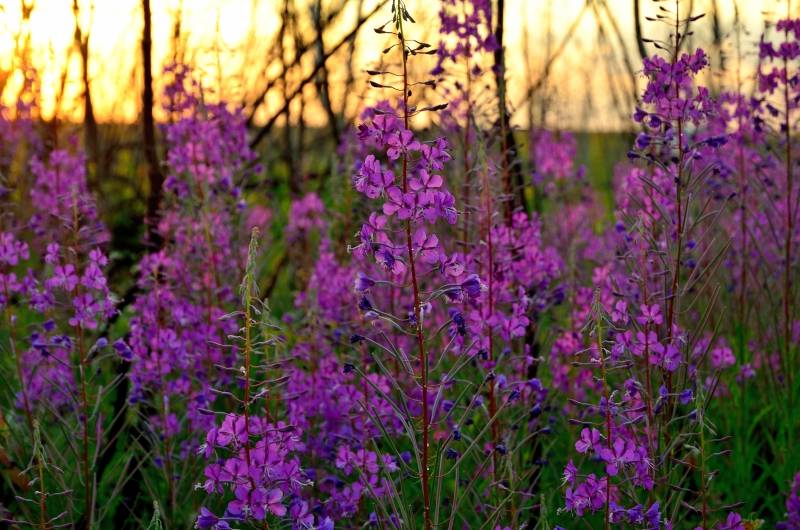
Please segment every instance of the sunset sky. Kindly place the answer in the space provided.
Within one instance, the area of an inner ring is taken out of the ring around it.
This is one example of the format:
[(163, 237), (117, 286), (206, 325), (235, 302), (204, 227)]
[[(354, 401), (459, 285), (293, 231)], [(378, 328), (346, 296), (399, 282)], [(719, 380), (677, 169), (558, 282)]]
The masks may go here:
[[(553, 68), (547, 94), (558, 110), (548, 117), (568, 127), (599, 129), (614, 128), (618, 118), (607, 114), (587, 113), (586, 108), (593, 100), (592, 108), (607, 108), (610, 96), (609, 86), (623, 76), (596, 66), (622, 55), (615, 35), (608, 36), (610, 48), (598, 47), (598, 16), (608, 28), (610, 13), (630, 51), (635, 48), (632, 0), (595, 0), (586, 8), (586, 0), (507, 0), (506, 15), (509, 89), (512, 105), (521, 102), (527, 82), (524, 47), (528, 46), (533, 78), (540, 74), (546, 55), (549, 25), (551, 49), (556, 48), (579, 15), (577, 30)], [(158, 68), (169, 60), (174, 19), (179, 11), (187, 59), (203, 72), (204, 84), (220, 89), (222, 97), (235, 102), (264, 84), (265, 59), (279, 26), (282, 0), (157, 0), (153, 2), (154, 64)], [(77, 53), (69, 54), (75, 29), (71, 0), (36, 0), (28, 28), (21, 27), (21, 0), (1, 0), (0, 7), (0, 75), (8, 80), (3, 95), (5, 104), (15, 100), (21, 76), (15, 56), (15, 41), (28, 31), (31, 39), (31, 60), (39, 72), (42, 88), (42, 113), (46, 118), (55, 114), (79, 120), (82, 113), (80, 71)], [(90, 81), (97, 114), (99, 120), (134, 121), (139, 114), (141, 13), (141, 0), (81, 0), (81, 27), (90, 34)], [(751, 57), (761, 29), (762, 12), (773, 20), (787, 11), (785, 0), (738, 0), (738, 5), (747, 34), (742, 35), (743, 50)], [(388, 5), (383, 13), (374, 17), (360, 32), (355, 72), (365, 78), (362, 70), (379, 57), (386, 39), (370, 30), (389, 17)], [(435, 14), (438, 2), (407, 0), (408, 7), (419, 23), (414, 30), (434, 43), (438, 24)], [(351, 0), (345, 12), (325, 38), (328, 44), (336, 41), (351, 28), (359, 2)], [(729, 30), (734, 21), (734, 0), (717, 0), (722, 27)], [(330, 64), (333, 90), (346, 74), (345, 55), (335, 57)], [(62, 105), (56, 110), (56, 95), (69, 56), (70, 60)], [(713, 0), (693, 0), (693, 13), (710, 12)], [(642, 20), (645, 36), (663, 34), (664, 29)], [(708, 42), (708, 25), (698, 24), (696, 39), (700, 44)], [(296, 3), (307, 21), (312, 0), (302, 0)], [(723, 46), (733, 58), (735, 38), (729, 33)], [(649, 0), (642, 2), (643, 16), (654, 13), (656, 6)], [(268, 79), (276, 76), (277, 63), (266, 70)], [(321, 120), (312, 109), (306, 116), (311, 123)], [(367, 12), (378, 0), (364, 0), (363, 11)], [(518, 108), (516, 121), (524, 120), (526, 113)], [(269, 104), (259, 116), (269, 114)], [(530, 38), (523, 39), (525, 26)]]

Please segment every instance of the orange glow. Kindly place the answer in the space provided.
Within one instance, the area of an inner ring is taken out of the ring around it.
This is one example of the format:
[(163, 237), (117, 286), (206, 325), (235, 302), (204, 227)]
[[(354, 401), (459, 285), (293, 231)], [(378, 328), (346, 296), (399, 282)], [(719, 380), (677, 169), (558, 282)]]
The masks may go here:
[[(162, 0), (153, 2), (153, 62), (157, 67), (168, 62), (173, 53), (172, 33), (178, 12), (181, 20), (181, 46), (188, 61), (200, 71), (204, 85), (215, 89), (220, 97), (233, 101), (249, 100), (269, 80), (280, 73), (279, 63), (265, 64), (280, 25), (283, 0)], [(41, 84), (41, 113), (47, 120), (55, 115), (72, 120), (82, 120), (82, 89), (79, 57), (73, 41), (75, 27), (71, 0), (25, 0), (35, 4), (28, 25), (22, 25), (21, 1), (7, 0), (0, 10), (0, 87), (5, 105), (14, 102), (22, 82), (20, 50), (26, 38), (30, 39), (29, 60), (38, 73)], [(135, 121), (139, 113), (140, 75), (141, 0), (80, 0), (80, 27), (90, 35), (90, 83), (96, 115), (100, 121)], [(597, 16), (608, 20), (611, 14), (630, 53), (635, 49), (631, 0), (607, 0), (607, 14), (598, 0), (584, 14), (552, 70), (547, 92), (559, 122), (598, 129), (613, 125), (613, 115), (580, 116), (582, 104), (593, 97), (595, 110), (612, 106), (608, 87), (615, 81), (630, 82), (626, 73), (594, 67), (620, 54), (620, 45), (610, 36), (607, 50), (597, 46)], [(527, 84), (523, 34), (527, 26), (532, 78), (540, 75), (548, 48), (554, 51), (587, 2), (583, 0), (507, 0), (507, 53), (510, 101), (517, 106), (517, 119), (526, 113), (519, 110)], [(370, 30), (388, 17), (388, 6), (384, 14), (376, 16), (359, 34), (355, 73), (364, 79), (363, 69), (379, 58), (384, 40)], [(750, 1), (739, 0), (741, 17), (751, 35), (744, 40), (749, 52), (761, 30), (762, 13), (783, 12), (785, 3), (774, 0)], [(418, 22), (415, 30), (431, 41), (436, 39), (436, 2), (407, 0)], [(336, 26), (324, 34), (327, 46), (339, 40), (351, 27), (356, 16), (356, 0), (351, 0)], [(336, 91), (347, 75), (346, 54), (340, 54), (331, 59), (331, 85), (336, 105), (346, 96)], [(734, 0), (717, 0), (724, 28), (732, 26)], [(257, 116), (263, 120), (278, 103), (281, 96), (275, 90)], [(324, 122), (323, 113), (311, 108), (305, 116), (312, 125)], [(710, 11), (711, 0), (695, 0), (695, 12)], [(697, 42), (708, 42), (708, 26), (698, 28)], [(313, 2), (296, 2), (305, 20)], [(664, 31), (643, 20), (645, 35)], [(643, 16), (651, 14), (656, 7), (650, 2), (642, 2)], [(310, 40), (314, 28), (301, 28), (303, 37)], [(377, 0), (365, 0), (364, 12), (375, 6)], [(311, 52), (303, 66), (309, 70), (314, 64)], [(729, 57), (733, 56), (731, 36), (726, 45)], [(65, 68), (67, 73), (61, 98), (61, 79)]]

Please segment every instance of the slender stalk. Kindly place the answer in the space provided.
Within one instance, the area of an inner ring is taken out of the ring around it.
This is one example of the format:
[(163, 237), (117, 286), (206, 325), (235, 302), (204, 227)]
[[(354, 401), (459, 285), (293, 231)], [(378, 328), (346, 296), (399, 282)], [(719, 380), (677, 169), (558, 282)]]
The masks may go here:
[(46, 494), (44, 490), (44, 476), (43, 465), (40, 458), (37, 455), (36, 460), (36, 465), (38, 470), (39, 486), (40, 490), (39, 495), (39, 500), (38, 505), (40, 514), (39, 529), (44, 530), (48, 527), (46, 512)]
[(44, 480), (44, 468), (45, 464), (44, 451), (41, 441), (41, 433), (39, 423), (35, 420), (33, 424), (33, 429), (32, 433), (34, 448), (34, 459), (38, 474), (39, 500), (38, 505), (40, 513), (40, 518), (39, 525), (40, 530), (45, 530), (49, 526), (47, 517), (46, 506), (46, 496)]
[(702, 501), (702, 506), (701, 510), (702, 516), (702, 526), (703, 530), (708, 528), (707, 520), (708, 510), (708, 503), (706, 489), (706, 467), (705, 444), (705, 436), (704, 415), (703, 406), (698, 409), (699, 416), (698, 421), (700, 432), (700, 493)]
[(40, 493), (38, 505), (39, 509), (39, 527), (42, 529), (46, 528), (47, 522), (47, 518), (46, 499), (44, 491), (44, 480), (42, 472), (42, 464), (40, 455), (37, 453), (36, 436), (36, 432), (38, 425), (33, 418), (30, 402), (26, 386), (22, 364), (22, 360), (17, 351), (16, 344), (16, 330), (12, 311), (10, 305), (10, 295), (7, 281), (4, 286), (4, 296), (7, 302), (4, 310), (9, 332), (9, 342), (10, 352), (14, 359), (21, 392), (23, 400), (23, 406), (26, 423), (31, 434), (34, 450), (34, 463), (37, 467), (39, 474)]
[(17, 374), (23, 399), (23, 407), (27, 426), (32, 434), (34, 425), (29, 398), (25, 382), (21, 358), (18, 354), (16, 347), (16, 330), (13, 315), (10, 306), (11, 299), (7, 281), (4, 285), (4, 295), (6, 302), (5, 311), (4, 311), (9, 331), (9, 345), (11, 354), (15, 360)]
[(158, 222), (158, 210), (161, 197), (164, 178), (159, 165), (156, 144), (155, 121), (153, 115), (154, 98), (152, 68), (152, 38), (151, 9), (150, 0), (142, 0), (143, 18), (143, 28), (141, 45), (143, 70), (142, 111), (143, 119), (143, 147), (148, 169), (149, 192), (147, 202), (147, 211), (146, 216), (148, 241), (157, 244), (161, 241), (157, 228)]
[[(405, 221), (406, 242), (413, 293), (415, 324), (420, 367), (422, 398), (422, 441), (421, 484), (423, 496), (423, 510), (424, 526), (426, 530), (431, 529), (429, 485), (429, 471), (428, 467), (429, 453), (429, 415), (427, 399), (428, 395), (428, 361), (424, 341), (418, 280), (414, 255), (410, 220)], [(403, 116), (405, 129), (409, 129), (408, 98), (409, 87), (408, 80), (408, 57), (403, 30), (402, 21), (403, 17), (398, 9), (397, 15), (399, 22), (398, 34), (402, 54), (403, 80)], [(408, 154), (404, 151), (402, 155), (402, 178), (403, 192), (408, 194)]]
[[(162, 357), (160, 354), (157, 358), (157, 365), (159, 373), (161, 389), (161, 411), (164, 434), (164, 467), (167, 480), (167, 505), (170, 509), (170, 513), (174, 513), (175, 505), (175, 491), (173, 481), (173, 477), (171, 451), (171, 438), (167, 431), (168, 420), (169, 416), (168, 397), (166, 390), (166, 382), (163, 375)], [(154, 287), (156, 294), (157, 305), (156, 306), (156, 314), (159, 321), (161, 312), (158, 279)]]
[[(470, 213), (469, 208), (472, 182), (471, 184), (471, 179), (472, 169), (469, 155), (470, 149), (470, 125), (471, 103), (469, 93), (469, 89), (467, 87), (468, 108), (463, 140), (464, 171), (463, 194), (464, 205), (462, 237), (465, 248), (469, 241)], [(471, 85), (471, 78), (468, 73), (467, 84), (468, 87)], [(467, 58), (467, 67), (469, 62)]]
[[(670, 291), (668, 292), (667, 337), (672, 342), (673, 323), (675, 316), (682, 255), (683, 225), (682, 187), (683, 171), (683, 122), (682, 113), (684, 109), (680, 108), (681, 113), (677, 118), (677, 146), (678, 150), (676, 174), (676, 231), (676, 250)], [(678, 58), (680, 47), (680, 33), (679, 0), (675, 1), (675, 47), (672, 59), (673, 70)], [(672, 81), (675, 87), (674, 96), (677, 102), (680, 98), (680, 87), (674, 78)], [(672, 390), (672, 377), (670, 372), (667, 378), (667, 387), (670, 394)]]
[[(91, 477), (91, 467), (89, 459), (89, 421), (90, 411), (87, 386), (87, 374), (89, 361), (85, 345), (83, 324), (79, 323), (77, 327), (77, 340), (80, 386), (80, 400), (81, 408), (79, 412), (82, 430), (81, 464), (84, 483), (85, 509), (85, 528), (88, 530), (92, 528), (93, 518), (93, 481)], [(77, 198), (73, 198), (73, 242), (76, 253), (79, 247), (79, 215)], [(82, 293), (81, 283), (76, 285), (76, 297), (81, 297)], [(76, 258), (75, 270), (80, 271), (79, 265)]]
[[(244, 342), (243, 346), (244, 364), (244, 392), (243, 403), (245, 427), (243, 446), (245, 453), (245, 459), (249, 469), (251, 465), (250, 430), (251, 366), (252, 342), (252, 310), (254, 275), (253, 271), (259, 233), (258, 228), (253, 228), (250, 241), (245, 275), (242, 287), (244, 310)], [(255, 481), (251, 475), (249, 479), (252, 490), (256, 489)], [(262, 523), (262, 528), (265, 530), (269, 528), (266, 518)]]
[[(737, 167), (739, 175), (739, 195), (741, 203), (740, 210), (740, 232), (742, 239), (739, 287), (739, 324), (745, 330), (745, 320), (747, 316), (746, 305), (747, 279), (747, 261), (748, 245), (747, 222), (747, 178), (745, 171), (743, 144), (744, 140), (743, 135), (744, 116), (742, 112), (737, 112), (739, 141), (737, 152)], [(737, 93), (737, 108), (743, 104), (743, 98), (741, 76), (741, 30), (737, 26), (736, 35), (737, 65), (736, 73)], [(740, 355), (744, 352), (744, 333), (741, 333)]]
[(92, 518), (93, 506), (91, 474), (89, 460), (89, 409), (86, 376), (88, 360), (85, 353), (83, 332), (82, 325), (78, 326), (78, 343), (80, 367), (79, 366), (81, 390), (80, 394), (81, 398), (82, 444), (82, 465), (83, 471), (86, 508), (86, 529), (92, 528)]
[[(252, 281), (250, 275), (252, 271), (248, 270), (245, 276), (245, 280), (243, 288), (244, 292), (244, 344), (243, 348), (244, 362), (244, 405), (245, 437), (244, 446), (247, 464), (251, 465), (250, 449), (249, 445), (250, 407), (251, 381), (250, 382), (252, 341), (251, 334), (252, 321), (251, 317), (252, 295), (251, 289)], [(253, 235), (254, 240), (257, 237), (258, 231), (254, 228)], [(248, 261), (253, 258), (249, 256)], [(248, 269), (251, 267), (248, 262)]]
[[(464, 57), (465, 61), (466, 82), (463, 95), (466, 100), (467, 106), (463, 138), (464, 173), (463, 192), (464, 208), (462, 237), (466, 252), (466, 246), (469, 242), (470, 214), (470, 200), (472, 181), (472, 170), (470, 157), (471, 139), (472, 109), (472, 76), (470, 68), (470, 55), (466, 53)], [(462, 13), (466, 19), (466, 1), (462, 1)]]
[(503, 40), (504, 36), (504, 14), (505, 0), (497, 0), (497, 23), (495, 34), (497, 45), (494, 58), (495, 66), (496, 85), (498, 98), (498, 117), (500, 124), (501, 152), (501, 162), (505, 202), (504, 213), (507, 226), (511, 226), (513, 210), (513, 190), (511, 181), (508, 138), (509, 118), (506, 102), (505, 55)]
[(246, 299), (248, 303), (245, 307), (245, 333), (244, 356), (245, 360), (244, 403), (245, 434), (246, 438), (244, 442), (244, 446), (248, 467), (250, 464), (249, 432), (250, 412), (250, 389), (251, 351), (251, 340), (250, 336), (251, 332), (249, 300), (249, 288), (246, 288)]
[[(792, 316), (791, 297), (792, 281), (791, 270), (793, 227), (794, 220), (792, 211), (793, 187), (792, 156), (791, 142), (792, 138), (790, 116), (790, 108), (791, 102), (789, 90), (789, 66), (786, 54), (784, 54), (783, 63), (785, 78), (783, 84), (784, 112), (785, 156), (786, 162), (785, 166), (787, 191), (785, 195), (786, 223), (784, 267), (783, 298), (783, 342), (787, 381), (787, 386), (791, 402), (794, 365), (790, 358), (791, 350), (791, 322)], [(789, 25), (784, 30), (784, 40), (788, 43)], [(787, 5), (787, 19), (789, 19), (790, 9)]]
[[(652, 430), (654, 426), (654, 416), (652, 404), (652, 379), (650, 359), (650, 346), (649, 339), (650, 323), (648, 322), (644, 327), (645, 343), (644, 359), (646, 379), (646, 391), (643, 396), (646, 404), (647, 414), (648, 440), (648, 446), (652, 452)], [(643, 272), (642, 287), (642, 299), (644, 304), (648, 306), (648, 280), (646, 255), (640, 259), (640, 268)]]
[[(491, 366), (494, 362), (494, 344), (492, 327), (488, 324), (494, 311), (494, 252), (492, 232), (492, 216), (493, 212), (491, 191), (487, 171), (483, 170), (483, 183), (485, 203), (485, 238), (487, 245), (487, 268), (486, 272), (488, 288), (488, 298), (487, 303), (488, 313), (485, 317), (487, 323), (488, 347), (488, 358)], [(499, 441), (498, 422), (492, 421), (491, 429), (492, 441), (492, 471), (494, 479), (497, 480), (497, 456), (496, 449)], [(489, 402), (489, 417), (494, 419), (497, 412), (497, 406), (494, 381), (488, 381), (487, 390)]]
[[(609, 386), (607, 382), (605, 359), (603, 345), (601, 305), (597, 296), (595, 302), (596, 320), (596, 345), (598, 350), (605, 403), (606, 438), (608, 448), (612, 451), (612, 425)], [(610, 526), (610, 510), (611, 482), (610, 477), (606, 476), (606, 493), (605, 506), (604, 529), (609, 530)]]

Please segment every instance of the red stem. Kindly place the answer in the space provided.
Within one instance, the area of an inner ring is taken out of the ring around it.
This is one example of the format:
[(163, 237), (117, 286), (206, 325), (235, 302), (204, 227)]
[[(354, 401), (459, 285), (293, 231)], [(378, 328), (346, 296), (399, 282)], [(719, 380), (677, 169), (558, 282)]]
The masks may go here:
[[(422, 445), (421, 482), (423, 497), (423, 509), (424, 525), (426, 530), (431, 529), (429, 486), (429, 472), (428, 468), (429, 452), (429, 416), (427, 399), (428, 395), (428, 380), (427, 375), (428, 365), (424, 342), (418, 281), (414, 256), (410, 219), (405, 222), (406, 243), (413, 290), (415, 325), (419, 357), (422, 393)], [(401, 21), (398, 34), (400, 41), (402, 55), (403, 77), (403, 102), (404, 126), (407, 131), (409, 126), (408, 103), (408, 79), (406, 46), (402, 26), (402, 16), (398, 12), (397, 19)], [(408, 193), (408, 176), (407, 172), (408, 160), (407, 154), (404, 150), (402, 157), (402, 181), (404, 193)]]
[[(785, 151), (786, 161), (786, 180), (787, 184), (786, 199), (786, 214), (785, 259), (783, 297), (783, 311), (784, 315), (783, 329), (785, 365), (787, 369), (787, 388), (791, 389), (792, 385), (794, 366), (790, 359), (791, 323), (792, 314), (791, 301), (791, 268), (793, 225), (794, 220), (792, 211), (793, 183), (790, 116), (790, 105), (788, 61), (784, 55), (783, 62), (785, 79), (783, 84), (784, 108)], [(787, 24), (785, 31), (785, 41), (788, 42), (788, 35), (789, 29)], [(790, 405), (792, 392), (790, 392)]]

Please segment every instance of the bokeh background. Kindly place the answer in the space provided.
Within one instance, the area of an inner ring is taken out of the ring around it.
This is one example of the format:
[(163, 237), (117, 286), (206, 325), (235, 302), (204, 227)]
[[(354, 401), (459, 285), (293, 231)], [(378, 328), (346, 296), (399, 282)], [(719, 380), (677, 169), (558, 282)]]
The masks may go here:
[[(171, 119), (163, 108), (164, 68), (176, 63), (188, 65), (203, 87), (203, 97), (240, 109), (248, 124), (251, 145), (259, 153), (259, 166), (242, 185), (249, 203), (270, 219), (260, 287), (276, 317), (289, 313), (319, 241), (311, 240), (292, 250), (284, 235), (292, 201), (315, 191), (329, 206), (337, 252), (345, 254), (356, 225), (349, 216), (350, 168), (337, 149), (359, 119), (360, 111), (386, 94), (369, 86), (368, 69), (383, 69), (388, 36), (373, 31), (390, 18), (388, 0), (0, 0), (0, 111), (12, 118), (18, 112), (29, 112), (49, 148), (79, 143), (87, 153), (87, 181), (111, 234), (109, 279), (125, 307), (133, 298), (140, 259), (154, 242), (145, 235), (158, 204), (166, 147), (160, 127)], [(637, 124), (630, 119), (646, 81), (640, 72), (643, 57), (656, 51), (649, 40), (667, 37), (669, 29), (652, 21), (661, 11), (656, 0), (493, 0), (495, 24), (502, 18), (508, 114), (524, 179), (532, 176), (528, 144), (533, 130), (570, 131), (577, 141), (577, 159), (611, 221), (615, 198), (611, 187), (614, 168), (632, 146)], [(683, 49), (705, 48), (713, 64), (697, 80), (715, 93), (724, 88), (753, 93), (760, 35), (774, 34), (773, 24), (780, 18), (800, 15), (800, 2), (781, 0), (682, 0), (680, 12), (697, 16)], [(414, 37), (435, 44), (439, 41), (438, 0), (406, 0), (416, 21)], [(26, 174), (28, 154), (20, 150), (0, 176), (0, 185)], [(414, 99), (420, 106), (448, 100), (447, 83), (423, 89)], [(777, 482), (768, 490), (770, 515), (781, 513), (785, 487)], [(435, 57), (414, 61), (412, 79), (430, 79)], [(486, 104), (496, 116), (495, 76), (485, 75)], [(489, 73), (497, 60), (488, 54), (481, 65)], [(424, 130), (426, 119), (439, 120), (433, 113), (421, 117), (414, 125)], [(498, 131), (491, 122), (483, 130)]]
[[(284, 107), (286, 93), (294, 96), (279, 121), (324, 126), (329, 118), (319, 98), (327, 96), (337, 118), (346, 122), (353, 117), (366, 93), (364, 66), (379, 57), (386, 39), (372, 30), (385, 16), (381, 0), (166, 0), (151, 3), (150, 12), (155, 89), (160, 88), (159, 66), (175, 60), (186, 61), (203, 74), (203, 84), (217, 96), (242, 105), (259, 125), (268, 121)], [(642, 54), (654, 52), (642, 40), (660, 36), (664, 29), (647, 21), (659, 13), (659, 3), (651, 0), (505, 0), (505, 22), (509, 97), (515, 123), (526, 128), (531, 120), (552, 127), (596, 131), (617, 131), (629, 128), (630, 107), (641, 81), (637, 75)], [(88, 92), (96, 121), (133, 124), (141, 115), (143, 0), (5, 0), (0, 3), (0, 89), (3, 103), (16, 102), (27, 67), (37, 70), (40, 85), (39, 106), (44, 119), (85, 120), (85, 97)], [(726, 74), (734, 77), (741, 66), (745, 80), (755, 67), (757, 38), (767, 25), (786, 12), (786, 3), (773, 0), (695, 0), (684, 3), (685, 11), (706, 16), (693, 25), (694, 34), (687, 46), (703, 45)], [(435, 42), (438, 33), (437, 2), (408, 0), (422, 37)], [(323, 59), (323, 72), (304, 82)], [(328, 81), (321, 90), (320, 80)]]
[[(163, 67), (177, 62), (189, 65), (201, 82), (208, 101), (224, 100), (243, 109), (266, 171), (249, 186), (278, 212), (288, 210), (288, 196), (337, 184), (335, 152), (344, 130), (356, 122), (360, 110), (383, 94), (369, 87), (366, 69), (380, 66), (387, 37), (373, 31), (388, 18), (388, 1), (384, 0), (5, 0), (0, 3), (0, 101), (12, 116), (21, 101), (35, 116), (52, 144), (79, 140), (87, 152), (89, 185), (104, 197), (100, 209), (112, 230), (116, 261), (122, 269), (135, 263), (142, 250), (143, 219), (154, 204), (144, 131), (151, 111), (156, 124), (167, 118), (158, 100), (164, 85)], [(614, 164), (630, 147), (635, 124), (629, 119), (645, 81), (640, 74), (642, 56), (656, 51), (646, 40), (667, 36), (665, 26), (652, 22), (661, 8), (655, 0), (509, 0), (493, 2), (497, 24), (497, 6), (503, 4), (508, 111), (523, 154), (530, 128), (573, 131), (578, 137), (578, 159), (611, 206), (610, 180)], [(700, 81), (712, 88), (738, 85), (749, 90), (757, 64), (758, 36), (787, 11), (787, 3), (775, 0), (693, 0), (682, 3), (683, 12), (704, 16), (693, 23), (686, 47), (703, 46), (712, 58), (714, 76)], [(420, 39), (438, 43), (438, 2), (408, 0)], [(447, 99), (438, 89), (422, 93), (420, 103)], [(414, 62), (417, 69), (433, 67), (435, 60)], [(153, 99), (145, 91), (145, 79), (152, 79)], [(159, 129), (155, 127), (154, 151), (160, 146)], [(151, 65), (143, 63), (146, 42)]]

